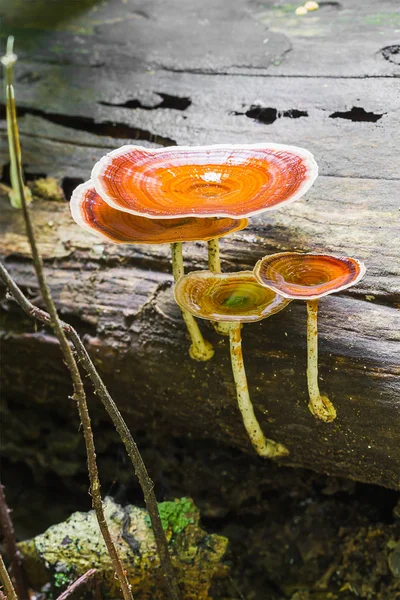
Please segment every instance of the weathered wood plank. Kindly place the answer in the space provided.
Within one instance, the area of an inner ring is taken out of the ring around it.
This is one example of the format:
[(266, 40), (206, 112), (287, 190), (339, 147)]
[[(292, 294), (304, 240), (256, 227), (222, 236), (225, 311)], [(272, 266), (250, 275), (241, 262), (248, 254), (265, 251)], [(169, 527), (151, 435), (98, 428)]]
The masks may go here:
[[(256, 142), (269, 140), (305, 146), (315, 154), (322, 174), (351, 177), (398, 178), (400, 159), (393, 130), (398, 126), (400, 103), (396, 80), (383, 80), (378, 87), (373, 80), (333, 81), (328, 79), (270, 79), (267, 84), (258, 78), (224, 77), (222, 88), (216, 77), (197, 75), (179, 75), (156, 73), (152, 76), (130, 74), (120, 78), (115, 73), (110, 81), (101, 81), (93, 71), (45, 67), (41, 72), (42, 79), (35, 84), (18, 83), (17, 94), (21, 115), (26, 114), (20, 120), (25, 163), (29, 172), (44, 172), (51, 175), (87, 178), (95, 161), (107, 150), (131, 142), (147, 145), (194, 144)], [(162, 102), (161, 94), (168, 95), (172, 106), (184, 98), (190, 104), (185, 110), (174, 108), (148, 109)], [(0, 164), (8, 161), (7, 147), (4, 141), (0, 155)], [(116, 106), (131, 102), (141, 103), (143, 108), (126, 108)], [(72, 92), (57, 85), (62, 76)], [(22, 70), (21, 76), (32, 74), (32, 70)], [(296, 118), (284, 115), (299, 114), (306, 115)], [(263, 108), (250, 110), (255, 104), (259, 104)], [(352, 117), (372, 121), (352, 121)], [(0, 125), (4, 137), (5, 122)], [(270, 124), (264, 122), (268, 116)]]
[(397, 32), (400, 22), (400, 10), (397, 0), (330, 2), (321, 1), (321, 9), (304, 17), (296, 17), (295, 10), (299, 4), (273, 0), (220, 3), (213, 0), (185, 0), (184, 11), (180, 0), (168, 0), (167, 9), (164, 0), (130, 0), (126, 3), (113, 0), (102, 3), (92, 0), (75, 3), (35, 1), (28, 4), (23, 0), (16, 0), (3, 6), (3, 36), (12, 33), (18, 36), (23, 59), (34, 51), (36, 61), (43, 63), (82, 66), (89, 65), (107, 74), (117, 70), (142, 71), (147, 69), (163, 69), (177, 72), (188, 71), (197, 72), (295, 76), (376, 77), (391, 76), (400, 73), (396, 54), (382, 53), (382, 49), (399, 43)]
[[(252, 218), (248, 229), (221, 240), (222, 256), (226, 268), (250, 268), (263, 254), (291, 249), (298, 251), (323, 251), (352, 254), (365, 261), (368, 270), (365, 278), (357, 286), (346, 291), (348, 296), (376, 295), (379, 302), (394, 305), (399, 302), (400, 250), (398, 242), (400, 226), (397, 197), (398, 181), (367, 180), (320, 176), (305, 198), (283, 209)], [(158, 267), (162, 264), (164, 271), (169, 272), (169, 249), (166, 245), (158, 246), (141, 245), (133, 246), (107, 244), (77, 227), (72, 220), (67, 206), (61, 203), (39, 203), (34, 208), (38, 216), (40, 247), (44, 258), (50, 260), (68, 258), (75, 252), (82, 251), (82, 258), (96, 257), (109, 262), (121, 260), (141, 266), (145, 261)], [(0, 249), (6, 255), (15, 254), (29, 256), (29, 248), (26, 238), (21, 214), (11, 209), (4, 198), (0, 222), (3, 233)], [(186, 244), (185, 257), (190, 268), (196, 268), (206, 259), (204, 244)]]
[[(292, 303), (288, 309), (265, 322), (246, 327), (244, 331), (246, 362), (254, 401), (267, 433), (287, 443), (293, 453), (288, 463), (395, 487), (400, 485), (400, 417), (399, 338), (400, 324), (398, 279), (399, 271), (395, 191), (396, 182), (322, 177), (308, 197), (281, 211), (255, 219), (249, 229), (238, 233), (222, 242), (224, 269), (250, 268), (262, 254), (282, 249), (321, 250), (354, 254), (367, 261), (367, 277), (360, 285), (336, 297), (330, 297), (321, 302), (320, 339), (321, 384), (338, 406), (339, 417), (333, 425), (317, 424), (306, 408), (305, 359), (305, 309), (303, 303)], [(79, 319), (80, 328), (87, 332), (86, 341), (124, 410), (130, 412), (136, 425), (144, 424), (156, 411), (175, 433), (189, 432), (196, 437), (211, 437), (249, 449), (236, 409), (226, 341), (217, 338), (207, 324), (201, 325), (206, 335), (217, 344), (217, 356), (207, 365), (195, 364), (187, 358), (187, 340), (179, 312), (173, 301), (167, 246), (116, 246), (103, 244), (75, 226), (65, 205), (56, 203), (36, 203), (34, 210), (49, 277), (58, 304), (67, 318)], [(37, 289), (31, 268), (21, 258), (28, 252), (20, 215), (6, 206), (2, 212), (2, 225), (6, 230), (0, 250), (18, 281), (31, 290)], [(15, 374), (15, 352), (25, 364), (24, 357), (29, 352), (29, 366), (25, 371), (34, 391), (42, 360), (49, 366), (55, 361), (52, 345), (38, 335), (28, 335), (14, 332), (8, 340), (10, 355), (6, 362), (5, 373)], [(187, 244), (185, 254), (189, 268), (204, 268), (206, 258), (203, 244)], [(17, 314), (13, 309), (8, 318), (8, 330), (12, 333)], [(14, 393), (24, 394), (13, 377)], [(378, 189), (385, 210), (375, 201)], [(48, 374), (50, 388), (52, 377), (50, 368)]]

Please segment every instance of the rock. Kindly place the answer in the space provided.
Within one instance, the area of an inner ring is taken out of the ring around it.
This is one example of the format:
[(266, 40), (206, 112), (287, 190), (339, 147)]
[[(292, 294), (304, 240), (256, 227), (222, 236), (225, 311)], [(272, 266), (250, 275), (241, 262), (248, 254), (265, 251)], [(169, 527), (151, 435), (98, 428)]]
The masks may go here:
[[(20, 542), (19, 547), (23, 555), (31, 586), (38, 590), (50, 580), (52, 591), (57, 595), (72, 581), (93, 567), (99, 570), (102, 599), (118, 598), (121, 593), (100, 533), (94, 512), (74, 512), (66, 521), (52, 526), (45, 532), (28, 541)], [(227, 539), (220, 536), (208, 534), (199, 527), (199, 511), (190, 499), (183, 498), (170, 502), (159, 503), (160, 514), (172, 553), (172, 558), (185, 600), (205, 600), (209, 598), (208, 592), (214, 575), (223, 579), (227, 574), (227, 568), (221, 562), (227, 548)], [(164, 587), (149, 517), (144, 509), (133, 506), (122, 507), (107, 497), (104, 504), (107, 521), (129, 580), (135, 600), (163, 600), (167, 598)]]

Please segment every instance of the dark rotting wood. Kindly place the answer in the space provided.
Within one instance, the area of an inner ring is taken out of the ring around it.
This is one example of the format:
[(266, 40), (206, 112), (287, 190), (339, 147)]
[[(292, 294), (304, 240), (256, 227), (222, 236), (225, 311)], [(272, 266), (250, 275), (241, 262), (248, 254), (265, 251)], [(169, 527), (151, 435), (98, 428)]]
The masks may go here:
[[(88, 178), (94, 162), (110, 149), (129, 142), (147, 145), (259, 142), (270, 141), (300, 145), (314, 152), (321, 175), (307, 196), (287, 208), (252, 219), (249, 228), (221, 241), (223, 270), (249, 269), (266, 253), (286, 250), (327, 252), (354, 256), (366, 262), (367, 276), (357, 287), (322, 302), (319, 321), (320, 387), (335, 403), (339, 417), (331, 424), (318, 423), (307, 410), (305, 305), (295, 302), (278, 315), (247, 328), (243, 336), (244, 354), (252, 400), (265, 434), (287, 445), (292, 454), (283, 462), (390, 487), (400, 487), (399, 252), (400, 225), (397, 202), (399, 182), (397, 64), (381, 29), (399, 22), (399, 7), (387, 0), (377, 6), (374, 2), (322, 3), (320, 10), (301, 20), (284, 4), (245, 2), (240, 5), (190, 1), (182, 12), (180, 2), (155, 0), (151, 3), (135, 2), (127, 16), (125, 4), (84, 2), (78, 15), (51, 22), (41, 32), (33, 9), (24, 17), (25, 36), (14, 29), (19, 56), (16, 91), (21, 113), (21, 140), (27, 178), (45, 174), (64, 180), (64, 188)], [(38, 200), (32, 205), (47, 273), (59, 309), (85, 336), (86, 345), (129, 422), (137, 429), (155, 421), (173, 434), (218, 440), (251, 452), (236, 406), (227, 341), (217, 336), (206, 322), (199, 325), (216, 347), (216, 356), (207, 364), (196, 364), (188, 358), (185, 328), (173, 299), (168, 246), (109, 246), (81, 231), (71, 220), (67, 204)], [(67, 404), (68, 378), (58, 365), (52, 335), (21, 325), (21, 315), (13, 303), (3, 302), (7, 348), (3, 361), (3, 390), (23, 404), (47, 398), (53, 411)], [(2, 236), (0, 250), (15, 281), (35, 298), (37, 292), (20, 215), (3, 199), (0, 221)], [(186, 244), (184, 251), (187, 269), (206, 268), (206, 249), (204, 244)], [(10, 8), (5, 18), (6, 28), (20, 22)], [(0, 164), (8, 165), (7, 146), (1, 143)], [(50, 376), (44, 389), (41, 366), (45, 363)], [(4, 143), (5, 124), (0, 124)]]

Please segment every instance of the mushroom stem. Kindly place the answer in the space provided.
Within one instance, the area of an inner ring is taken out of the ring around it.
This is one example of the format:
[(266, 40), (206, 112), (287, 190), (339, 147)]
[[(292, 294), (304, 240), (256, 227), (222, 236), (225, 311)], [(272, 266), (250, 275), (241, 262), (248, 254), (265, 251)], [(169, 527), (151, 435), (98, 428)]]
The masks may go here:
[(283, 445), (265, 437), (255, 415), (252, 403), (250, 398), (243, 358), (241, 336), (241, 323), (232, 323), (230, 326), (230, 351), (233, 374), (236, 387), (238, 405), (242, 415), (244, 425), (252, 443), (257, 453), (261, 456), (267, 458), (273, 458), (289, 454), (288, 449)]
[(208, 241), (208, 262), (209, 270), (214, 273), (220, 273), (221, 271), (220, 253), (219, 248), (219, 241), (217, 237)]
[[(182, 315), (191, 338), (192, 343), (189, 349), (189, 353), (192, 358), (198, 361), (205, 361), (211, 359), (214, 354), (214, 349), (210, 342), (204, 339), (196, 321), (190, 313), (183, 309), (181, 309)], [(184, 275), (184, 270), (182, 250), (182, 242), (171, 243), (172, 257), (172, 266), (175, 283)]]
[(336, 418), (336, 410), (331, 401), (325, 396), (321, 395), (318, 384), (318, 330), (317, 325), (318, 303), (318, 299), (307, 300), (307, 354), (308, 358), (307, 367), (307, 376), (309, 396), (310, 400), (308, 406), (312, 414), (323, 421), (330, 422)]
[[(221, 267), (219, 245), (219, 241), (217, 237), (208, 241), (208, 266), (210, 271), (214, 273), (221, 273)], [(230, 335), (230, 327), (229, 323), (219, 322), (213, 322), (213, 326), (216, 332), (221, 335), (228, 336)]]

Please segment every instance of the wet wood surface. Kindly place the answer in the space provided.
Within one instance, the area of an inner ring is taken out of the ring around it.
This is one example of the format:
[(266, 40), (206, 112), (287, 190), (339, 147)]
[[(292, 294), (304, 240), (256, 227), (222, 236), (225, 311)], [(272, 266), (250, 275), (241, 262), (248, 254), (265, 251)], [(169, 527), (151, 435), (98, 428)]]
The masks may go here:
[[(286, 444), (292, 453), (284, 462), (392, 487), (400, 487), (399, 212), (399, 52), (396, 37), (400, 21), (398, 2), (322, 2), (319, 10), (304, 17), (295, 17), (295, 5), (267, 2), (219, 3), (177, 2), (82, 2), (79, 13), (41, 17), (40, 2), (34, 2), (23, 23), (11, 8), (5, 15), (6, 28), (15, 31), (18, 60), (16, 82), (24, 163), (28, 179), (42, 174), (59, 178), (68, 197), (73, 186), (89, 177), (93, 163), (108, 150), (132, 142), (152, 147), (179, 144), (278, 142), (304, 146), (314, 153), (321, 173), (309, 194), (289, 207), (252, 219), (249, 228), (221, 241), (224, 270), (250, 269), (262, 255), (280, 250), (323, 251), (358, 257), (367, 264), (367, 276), (357, 287), (320, 301), (320, 344), (321, 390), (329, 395), (338, 409), (338, 420), (328, 425), (316, 421), (307, 409), (304, 303), (297, 302), (269, 320), (243, 328), (244, 350), (250, 388), (258, 416), (267, 435)], [(205, 336), (217, 346), (214, 360), (201, 365), (188, 359), (185, 328), (173, 299), (168, 246), (116, 246), (105, 244), (79, 229), (70, 218), (67, 203), (37, 199), (32, 206), (48, 277), (61, 313), (77, 327), (131, 425), (144, 428), (154, 421), (174, 434), (218, 440), (251, 452), (237, 409), (226, 340), (218, 337), (207, 323), (200, 324)], [(67, 409), (69, 384), (50, 333), (32, 328), (12, 303), (4, 300), (3, 391), (20, 402), (45, 400)], [(38, 293), (20, 215), (2, 197), (0, 252), (19, 284), (35, 299)], [(187, 269), (206, 268), (206, 252), (203, 244), (186, 244), (185, 257)], [(2, 120), (0, 159), (7, 180), (5, 126)]]

